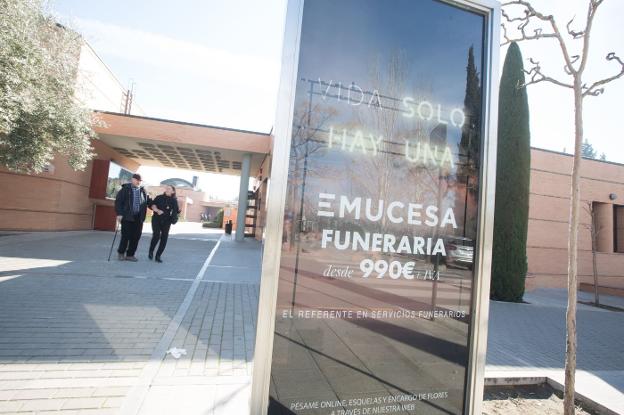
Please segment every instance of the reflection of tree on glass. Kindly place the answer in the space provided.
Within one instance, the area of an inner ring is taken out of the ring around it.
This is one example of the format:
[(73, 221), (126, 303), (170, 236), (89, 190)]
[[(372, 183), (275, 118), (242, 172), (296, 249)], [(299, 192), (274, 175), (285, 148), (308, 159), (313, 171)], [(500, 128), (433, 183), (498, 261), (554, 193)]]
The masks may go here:
[[(366, 194), (374, 195), (378, 200), (385, 200), (389, 195), (389, 187), (391, 183), (391, 176), (394, 170), (392, 160), (395, 156), (391, 155), (389, 143), (397, 135), (401, 114), (396, 108), (396, 104), (390, 103), (386, 109), (370, 111), (370, 119), (367, 123), (384, 137), (385, 141), (381, 147), (380, 156), (368, 158), (369, 164), (367, 171), (376, 173), (376, 181), (371, 180), (367, 182), (374, 185), (377, 189), (371, 189)], [(395, 97), (400, 97), (406, 90), (407, 66), (404, 55), (398, 52), (393, 52), (384, 67), (380, 62), (380, 58), (376, 59), (369, 70), (371, 79), (370, 84), (373, 90), (384, 91), (384, 96)], [(380, 223), (379, 231), (383, 232), (387, 230), (387, 221), (385, 215)]]
[[(391, 8), (382, 0), (318, 0), (305, 2), (297, 74), (283, 244), (281, 253), (270, 391), (270, 414), (308, 414), (375, 409), (367, 403), (356, 408), (344, 403), (352, 399), (395, 399), (412, 407), (388, 410), (383, 413), (462, 414), (465, 388), (473, 273), (469, 270), (441, 268), (444, 275), (433, 276), (432, 258), (451, 246), (444, 238), (461, 235), (465, 200), (457, 175), (467, 150), (459, 154), (466, 107), (466, 59), (470, 45), (482, 45), (483, 17), (435, 0), (394, 0)], [(474, 48), (474, 68), (480, 68), (481, 48)], [(314, 408), (314, 404), (328, 402), (335, 406)], [(469, 145), (479, 147), (478, 134)], [(473, 163), (471, 174), (477, 174), (478, 164)], [(456, 255), (457, 264), (464, 258)], [(362, 24), (374, 20), (376, 25)]]
[[(290, 241), (291, 247), (295, 240), (297, 241), (295, 264), (294, 284), (291, 304), (294, 308), (296, 297), (298, 272), (299, 270), (299, 257), (301, 250), (301, 233), (305, 233), (307, 228), (304, 206), (305, 194), (307, 175), (309, 174), (308, 161), (309, 156), (316, 152), (321, 148), (321, 144), (312, 141), (318, 131), (333, 114), (333, 110), (321, 108), (319, 105), (313, 107), (314, 87), (314, 83), (310, 81), (309, 85), (310, 89), (306, 113), (301, 115), (298, 119), (300, 123), (296, 128), (292, 138), (291, 157), (295, 164), (293, 174), (289, 179), (294, 181), (299, 170), (298, 167), (303, 151), (303, 165), (300, 184), (299, 186), (293, 183), (296, 190), (293, 194), (293, 207), (299, 203), (299, 211), (296, 220), (290, 222), (292, 239)], [(300, 201), (297, 200), (297, 192), (300, 192)]]
[(299, 231), (304, 225), (303, 220), (305, 215), (303, 199), (305, 195), (305, 182), (309, 174), (313, 175), (317, 173), (317, 167), (309, 165), (308, 159), (324, 147), (323, 142), (318, 139), (319, 132), (323, 130), (328, 122), (335, 114), (335, 109), (313, 102), (314, 92), (314, 83), (310, 82), (309, 98), (305, 101), (300, 103), (295, 109), (294, 114), (293, 131), (291, 147), (289, 177), (289, 185), (292, 191), (289, 195), (291, 207), (299, 206), (297, 218), (291, 218), (289, 229), (285, 229), (285, 240), (287, 249), (293, 249)]
[(465, 162), (459, 169), (458, 176), (465, 181), (465, 196), (463, 220), (464, 224), (463, 235), (472, 239), (476, 239), (476, 207), (477, 203), (476, 199), (478, 192), (478, 178), (476, 174), (480, 169), (479, 163), (480, 155), (481, 113), (482, 100), (481, 97), (481, 85), (478, 72), (475, 64), (474, 53), (474, 49), (472, 46), (469, 51), (468, 57), (466, 85), (466, 93), (464, 102), (466, 119), (462, 132), (461, 141), (459, 145), (460, 155), (464, 157)]

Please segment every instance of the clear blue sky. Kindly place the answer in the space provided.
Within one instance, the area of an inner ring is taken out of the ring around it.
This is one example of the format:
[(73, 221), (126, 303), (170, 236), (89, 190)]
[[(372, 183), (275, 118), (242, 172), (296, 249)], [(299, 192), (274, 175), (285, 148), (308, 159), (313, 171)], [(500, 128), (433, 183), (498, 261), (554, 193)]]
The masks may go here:
[[(52, 0), (51, 7), (65, 22), (82, 33), (123, 84), (133, 80), (136, 84), (136, 100), (150, 116), (161, 117), (250, 130), (269, 131), (273, 125), (282, 39), (285, 0), (162, 0), (108, 1)], [(530, 88), (532, 144), (538, 147), (571, 152), (573, 145), (573, 113), (569, 91), (546, 85), (538, 85)], [(585, 101), (586, 136), (599, 152), (605, 152), (609, 160), (624, 162), (624, 140), (621, 121), (621, 99), (624, 95), (624, 79), (608, 87), (604, 96)], [(620, 21), (624, 13), (624, 0), (609, 0), (602, 5), (596, 20), (587, 82), (609, 75), (617, 69), (615, 64), (607, 64), (603, 59), (607, 52), (614, 50), (624, 57), (624, 26)], [(532, 4), (548, 13), (554, 13), (562, 27), (576, 14), (580, 26), (588, 0), (534, 0)], [(524, 57), (536, 57), (551, 74), (563, 76), (558, 51), (547, 41), (521, 44)], [(504, 57), (504, 49), (501, 54), (501, 64)]]

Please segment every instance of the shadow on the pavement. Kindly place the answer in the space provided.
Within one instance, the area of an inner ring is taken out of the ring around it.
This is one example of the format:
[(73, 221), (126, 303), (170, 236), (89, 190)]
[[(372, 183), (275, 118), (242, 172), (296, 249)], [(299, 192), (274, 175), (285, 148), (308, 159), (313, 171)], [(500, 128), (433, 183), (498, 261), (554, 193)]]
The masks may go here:
[(403, 343), (406, 345), (452, 363), (459, 365), (464, 365), (464, 357), (467, 353), (467, 347), (434, 335), (429, 334), (421, 330), (416, 330), (401, 326), (377, 319), (350, 319), (349, 322), (360, 327), (367, 329), (385, 338), (395, 340)]
[[(194, 279), (219, 238), (221, 234), (190, 233), (172, 234), (163, 258), (164, 263), (158, 264), (147, 259), (147, 251), (151, 234), (143, 234), (137, 253), (140, 262), (117, 261), (115, 248), (110, 263), (107, 258), (113, 237), (112, 232), (90, 232), (74, 235), (2, 244), (0, 262), (4, 266), (0, 277), (13, 277), (0, 280), (0, 364), (43, 363), (51, 362), (66, 363), (134, 361), (147, 361), (177, 311)], [(183, 320), (181, 329), (191, 332), (190, 321)], [(197, 339), (206, 349), (209, 345), (206, 339)]]
[[(328, 278), (322, 279), (318, 279), (316, 274), (305, 270), (299, 270), (298, 275), (309, 280), (315, 284), (319, 283), (343, 289), (370, 299), (409, 310), (418, 311), (450, 311), (448, 308), (436, 306), (432, 307), (431, 303), (427, 303), (413, 298), (374, 288), (363, 286), (344, 279), (332, 279)], [(453, 319), (467, 324), (469, 321), (469, 315), (462, 317), (453, 317)], [(446, 283), (441, 283), (438, 292), (442, 292), (446, 290), (453, 291), (449, 289), (445, 288)], [(294, 268), (282, 267), (283, 270), (294, 272)], [(311, 290), (315, 290), (313, 287), (304, 285), (300, 283), (300, 287), (305, 287)], [(301, 305), (299, 302), (295, 305)]]
[(269, 413), (273, 415), (295, 415), (295, 413), (293, 412), (278, 401), (272, 398), (270, 398), (269, 403), (268, 413)]
[[(563, 370), (565, 361), (566, 329), (565, 307), (561, 303), (555, 292), (550, 303), (545, 295), (538, 304), (518, 304), (495, 302), (490, 302), (487, 365), (493, 370), (526, 370), (552, 369)], [(618, 390), (624, 394), (624, 348), (621, 343), (624, 336), (624, 313), (579, 306), (577, 313), (577, 370), (591, 373)], [(565, 299), (564, 293), (558, 296)]]
[[(359, 368), (324, 352), (311, 347), (303, 342), (291, 338), (277, 332), (276, 331), (275, 335), (318, 356), (323, 357), (338, 364), (344, 369), (350, 372), (356, 373), (379, 383), (385, 386), (390, 390), (397, 391), (403, 394), (411, 396), (417, 396), (417, 395), (399, 385), (390, 382), (381, 377), (376, 375), (370, 371)], [(421, 403), (443, 413), (451, 415), (455, 413), (444, 408), (434, 402), (423, 400)], [(279, 403), (275, 401), (275, 410), (284, 411), (288, 412), (277, 412), (273, 413), (269, 408), (270, 415), (281, 414), (287, 415), (292, 413), (291, 411)], [(361, 392), (354, 389), (354, 393)]]

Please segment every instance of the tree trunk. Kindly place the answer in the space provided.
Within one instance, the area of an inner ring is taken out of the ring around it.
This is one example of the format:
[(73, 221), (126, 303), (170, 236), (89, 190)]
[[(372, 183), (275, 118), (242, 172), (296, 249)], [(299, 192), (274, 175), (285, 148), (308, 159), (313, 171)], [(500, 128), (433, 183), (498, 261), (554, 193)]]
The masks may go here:
[(578, 251), (578, 237), (580, 202), (580, 178), (582, 157), (581, 157), (583, 134), (583, 101), (581, 77), (579, 73), (574, 80), (575, 126), (575, 149), (572, 176), (571, 202), (568, 251), (568, 302), (566, 316), (566, 325), (567, 329), (566, 342), (565, 377), (564, 404), (564, 415), (575, 415), (575, 410), (574, 398), (575, 390), (576, 353), (577, 340), (576, 317), (577, 293)]

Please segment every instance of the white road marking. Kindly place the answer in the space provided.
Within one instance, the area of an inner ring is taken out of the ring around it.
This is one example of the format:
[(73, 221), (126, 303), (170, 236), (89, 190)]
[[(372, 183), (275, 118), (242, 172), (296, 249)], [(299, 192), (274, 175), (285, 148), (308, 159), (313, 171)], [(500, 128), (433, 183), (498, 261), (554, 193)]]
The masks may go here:
[(153, 352), (148, 363), (144, 367), (136, 383), (132, 388), (126, 397), (119, 413), (122, 415), (134, 415), (138, 414), (148, 392), (153, 380), (157, 374), (168, 349), (186, 314), (191, 304), (198, 287), (221, 242), (220, 239), (213, 249), (195, 278), (184, 299), (180, 305), (174, 317), (169, 324), (163, 336)]

